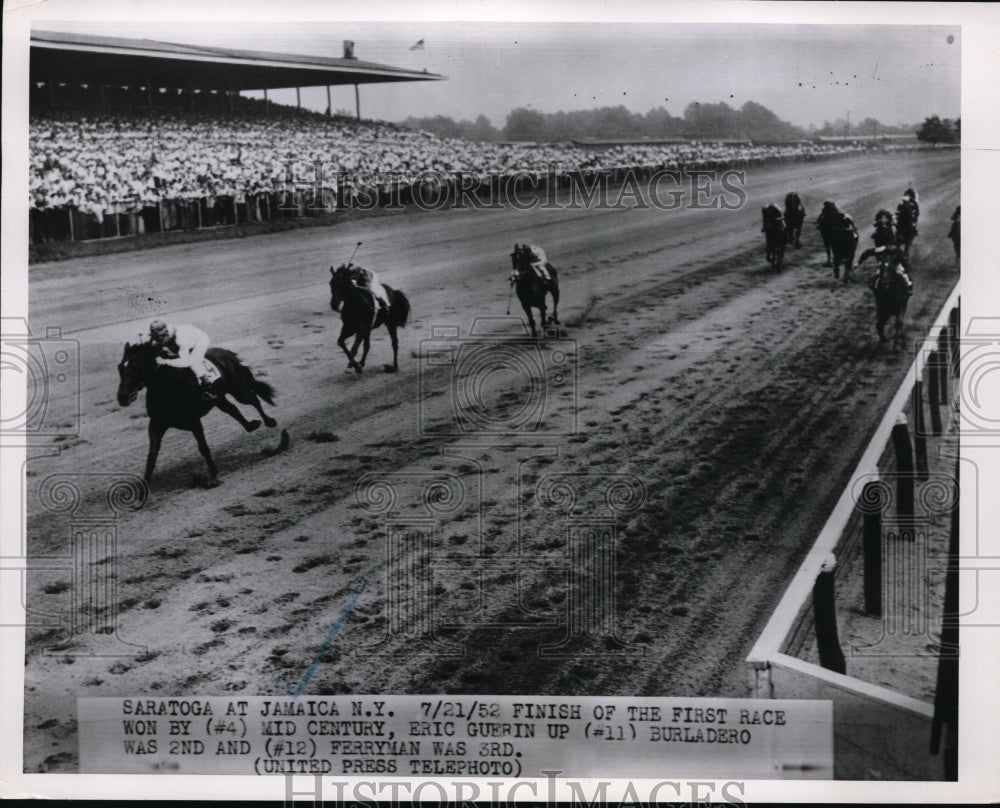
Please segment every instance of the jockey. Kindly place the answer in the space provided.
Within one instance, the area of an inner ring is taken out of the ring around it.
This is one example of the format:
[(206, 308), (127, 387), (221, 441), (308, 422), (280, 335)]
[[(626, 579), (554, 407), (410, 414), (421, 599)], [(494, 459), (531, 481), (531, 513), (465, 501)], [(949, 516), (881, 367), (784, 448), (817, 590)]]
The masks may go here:
[(206, 363), (205, 354), (210, 344), (209, 338), (204, 332), (192, 325), (186, 324), (168, 324), (161, 320), (153, 320), (150, 325), (150, 344), (159, 351), (156, 360), (157, 364), (180, 368), (189, 368), (193, 370), (203, 388), (204, 398), (209, 399), (214, 397), (212, 389), (212, 374)]
[(846, 212), (842, 214), (841, 225), (844, 230), (848, 230), (852, 232), (856, 235), (858, 235), (858, 231), (853, 218)]
[(551, 278), (547, 269), (547, 257), (545, 251), (538, 246), (526, 244), (520, 247), (515, 243), (515, 254), (519, 253), (524, 254), (534, 271), (544, 280), (548, 282)]
[(824, 225), (830, 222), (836, 217), (839, 212), (835, 203), (828, 200), (823, 203), (822, 209), (817, 219), (817, 227), (822, 229)]
[(347, 266), (349, 270), (352, 280), (357, 287), (366, 289), (371, 292), (380, 309), (387, 314), (390, 306), (385, 288), (379, 281), (375, 272), (349, 263)]
[(875, 216), (874, 227), (877, 228), (884, 226), (892, 226), (893, 222), (892, 215), (890, 211), (886, 209), (880, 209)]
[(919, 216), (919, 206), (916, 196), (916, 192), (911, 189), (907, 189), (903, 196), (901, 201), (897, 208), (897, 221), (904, 218), (904, 210), (909, 210), (909, 218), (912, 223), (914, 236), (919, 235), (916, 227)]
[[(875, 256), (884, 260), (889, 268), (895, 267), (896, 271), (904, 280), (907, 286), (907, 295), (912, 294), (913, 283), (909, 275), (910, 266), (906, 255), (900, 247), (893, 245), (884, 245), (879, 247), (866, 249), (861, 255), (858, 261), (859, 267), (868, 257)], [(877, 281), (877, 277), (871, 283), (873, 289)]]
[(779, 221), (783, 223), (783, 216), (782, 211), (773, 203), (771, 203), (762, 209), (762, 227), (761, 232), (765, 232), (769, 223), (773, 221)]

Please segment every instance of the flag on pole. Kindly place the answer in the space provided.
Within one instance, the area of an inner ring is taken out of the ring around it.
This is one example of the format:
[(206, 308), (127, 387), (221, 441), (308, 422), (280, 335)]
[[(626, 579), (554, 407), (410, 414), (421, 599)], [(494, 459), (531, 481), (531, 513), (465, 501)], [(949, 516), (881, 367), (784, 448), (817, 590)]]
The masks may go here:
[(424, 39), (421, 39), (408, 49), (412, 51), (417, 50), (422, 50), (424, 47)]

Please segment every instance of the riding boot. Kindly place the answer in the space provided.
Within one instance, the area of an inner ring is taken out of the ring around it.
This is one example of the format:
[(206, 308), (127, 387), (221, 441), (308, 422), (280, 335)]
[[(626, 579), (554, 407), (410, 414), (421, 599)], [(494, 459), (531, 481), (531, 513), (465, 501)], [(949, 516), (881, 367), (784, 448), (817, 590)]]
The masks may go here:
[(215, 402), (221, 399), (223, 395), (221, 380), (217, 380), (214, 382), (202, 382), (202, 399), (206, 402)]

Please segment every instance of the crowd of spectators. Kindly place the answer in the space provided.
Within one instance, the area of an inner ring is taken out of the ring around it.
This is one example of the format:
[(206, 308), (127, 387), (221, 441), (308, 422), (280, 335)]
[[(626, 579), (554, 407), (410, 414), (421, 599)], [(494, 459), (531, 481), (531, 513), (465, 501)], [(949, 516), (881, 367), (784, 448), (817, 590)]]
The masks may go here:
[(155, 112), (120, 111), (101, 114), (73, 110), (31, 113), (29, 205), (39, 225), (32, 237), (43, 240), (68, 237), (44, 219), (45, 212), (71, 210), (92, 220), (87, 234), (75, 233), (70, 221), (69, 239), (270, 218), (281, 199), (305, 180), (336, 194), (335, 203), (344, 205), (361, 184), (449, 183), (466, 174), (487, 178), (521, 173), (558, 175), (629, 168), (738, 168), (784, 160), (814, 159), (865, 150), (860, 144), (815, 144), (755, 145), (744, 143), (625, 144), (602, 150), (566, 144), (483, 143), (439, 137), (385, 123), (328, 116), (244, 98), (226, 98), (191, 109), (159, 103)]

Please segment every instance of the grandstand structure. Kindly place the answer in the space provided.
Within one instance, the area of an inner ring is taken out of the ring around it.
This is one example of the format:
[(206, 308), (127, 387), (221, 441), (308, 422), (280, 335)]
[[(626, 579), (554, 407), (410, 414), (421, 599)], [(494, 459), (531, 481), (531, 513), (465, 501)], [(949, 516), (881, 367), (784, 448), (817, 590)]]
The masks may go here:
[[(486, 143), (438, 136), (379, 121), (329, 114), (329, 87), (360, 84), (441, 80), (444, 76), (358, 60), (346, 40), (341, 58), (307, 56), (35, 30), (31, 37), (29, 115), (29, 240), (31, 244), (126, 237), (322, 216), (335, 210), (412, 205), (440, 207), (464, 198), (469, 190), (494, 204), (504, 192), (544, 194), (550, 181), (562, 188), (598, 179), (621, 184), (629, 171), (645, 177), (655, 170), (738, 169), (789, 161), (826, 159), (863, 152), (867, 146), (856, 142), (762, 144), (728, 139), (690, 141), (676, 138), (545, 143)], [(268, 100), (268, 89), (327, 86), (327, 115)], [(264, 90), (263, 100), (242, 93)]]
[[(358, 60), (353, 54), (353, 42), (344, 41), (344, 57), (336, 58), (243, 50), (111, 37), (35, 30), (31, 36), (30, 60), (31, 102), (36, 108), (47, 103), (52, 109), (64, 102), (79, 102), (81, 89), (102, 109), (107, 105), (108, 88), (142, 91), (150, 111), (161, 94), (187, 95), (192, 110), (196, 108), (197, 97), (204, 93), (234, 96), (242, 91), (287, 88), (326, 86), (329, 109), (330, 86), (354, 84), (356, 92), (359, 84), (439, 80), (445, 76)], [(360, 120), (360, 103), (355, 110)]]

